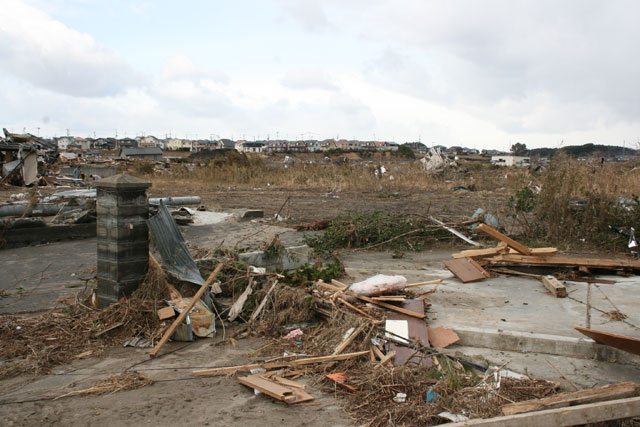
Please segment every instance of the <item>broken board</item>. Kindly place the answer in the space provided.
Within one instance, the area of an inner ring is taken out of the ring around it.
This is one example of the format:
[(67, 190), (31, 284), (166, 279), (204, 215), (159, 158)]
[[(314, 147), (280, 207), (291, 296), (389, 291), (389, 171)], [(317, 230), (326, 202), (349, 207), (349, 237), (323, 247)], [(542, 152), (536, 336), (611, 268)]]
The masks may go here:
[[(408, 325), (408, 338), (416, 344), (419, 344), (425, 347), (430, 347), (429, 337), (426, 322), (422, 319), (420, 319), (397, 312), (389, 312), (387, 316), (387, 320), (406, 320)], [(390, 345), (390, 351), (395, 351), (395, 356), (393, 362), (394, 366), (400, 366), (409, 363), (427, 367), (431, 367), (433, 363), (430, 357), (420, 352), (404, 346), (392, 343)], [(424, 314), (424, 301), (417, 299), (407, 299), (402, 305), (403, 308), (420, 314)]]
[(460, 258), (458, 259), (448, 260), (444, 262), (445, 267), (464, 283), (478, 281), (490, 277), (490, 274), (485, 270), (475, 261), (469, 258)]
[(610, 346), (633, 354), (640, 355), (640, 339), (636, 338), (619, 335), (606, 332), (589, 329), (576, 326), (575, 329), (581, 333), (592, 339), (597, 343)]
[(442, 327), (435, 328), (428, 328), (428, 334), (431, 345), (435, 348), (445, 348), (452, 344), (456, 342), (460, 339), (456, 332), (454, 330)]

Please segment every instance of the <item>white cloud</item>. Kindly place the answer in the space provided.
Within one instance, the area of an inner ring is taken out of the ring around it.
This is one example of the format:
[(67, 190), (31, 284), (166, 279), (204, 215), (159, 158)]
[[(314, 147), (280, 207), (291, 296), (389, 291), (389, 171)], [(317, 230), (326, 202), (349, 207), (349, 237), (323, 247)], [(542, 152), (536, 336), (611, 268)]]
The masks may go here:
[(2, 19), (0, 19), (0, 70), (25, 80), (36, 86), (67, 95), (91, 97), (109, 96), (124, 92), (128, 88), (136, 84), (139, 79), (128, 65), (114, 52), (97, 44), (91, 36), (70, 29), (60, 22), (19, 0), (5, 0), (2, 6)]
[(310, 69), (303, 69), (299, 70), (294, 70), (285, 74), (281, 81), (284, 86), (293, 89), (321, 89), (331, 91), (335, 91), (339, 89), (332, 81), (331, 77), (325, 71)]

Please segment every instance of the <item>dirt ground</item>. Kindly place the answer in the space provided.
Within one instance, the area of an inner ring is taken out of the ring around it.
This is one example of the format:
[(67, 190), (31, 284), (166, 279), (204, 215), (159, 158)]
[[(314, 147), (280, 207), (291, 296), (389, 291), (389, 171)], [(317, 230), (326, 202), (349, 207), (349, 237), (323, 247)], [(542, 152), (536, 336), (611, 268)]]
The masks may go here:
[[(427, 192), (423, 193), (403, 193), (391, 194), (376, 192), (345, 192), (331, 193), (315, 190), (286, 190), (261, 188), (251, 189), (233, 189), (214, 189), (206, 191), (197, 191), (204, 205), (211, 209), (222, 208), (240, 208), (261, 209), (265, 211), (265, 216), (271, 216), (282, 208), (281, 216), (291, 216), (289, 223), (308, 222), (335, 217), (349, 211), (371, 211), (378, 210), (409, 214), (425, 215), (430, 214), (449, 216), (471, 216), (479, 206), (489, 212), (496, 212), (507, 203), (509, 196), (504, 193), (480, 191), (479, 192), (461, 191), (446, 193)], [(150, 197), (196, 195), (182, 189), (164, 189), (160, 192), (151, 186)]]

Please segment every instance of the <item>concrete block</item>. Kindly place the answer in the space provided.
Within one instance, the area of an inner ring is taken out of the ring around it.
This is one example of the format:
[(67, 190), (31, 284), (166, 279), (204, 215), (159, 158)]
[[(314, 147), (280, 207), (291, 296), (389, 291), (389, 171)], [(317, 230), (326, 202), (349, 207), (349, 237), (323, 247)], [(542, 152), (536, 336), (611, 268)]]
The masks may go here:
[(274, 257), (268, 255), (263, 251), (257, 251), (238, 254), (238, 260), (249, 265), (257, 267), (263, 267), (270, 271), (283, 271), (297, 269), (310, 262), (310, 250), (308, 246), (304, 245), (285, 248), (285, 253)]
[(488, 348), (499, 350), (550, 354), (571, 357), (586, 358), (632, 365), (640, 366), (640, 357), (608, 346), (601, 345), (590, 339), (553, 335), (470, 327), (466, 326), (462, 327), (448, 326), (456, 331), (461, 340), (456, 344), (464, 346)]

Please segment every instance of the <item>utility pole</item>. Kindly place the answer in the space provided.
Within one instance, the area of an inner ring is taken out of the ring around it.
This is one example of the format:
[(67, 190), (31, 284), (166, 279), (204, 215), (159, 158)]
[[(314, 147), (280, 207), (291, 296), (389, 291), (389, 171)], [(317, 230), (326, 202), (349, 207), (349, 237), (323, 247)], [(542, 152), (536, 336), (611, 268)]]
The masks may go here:
[(70, 136), (70, 130), (68, 127), (66, 130), (67, 136)]

